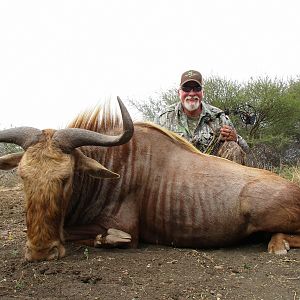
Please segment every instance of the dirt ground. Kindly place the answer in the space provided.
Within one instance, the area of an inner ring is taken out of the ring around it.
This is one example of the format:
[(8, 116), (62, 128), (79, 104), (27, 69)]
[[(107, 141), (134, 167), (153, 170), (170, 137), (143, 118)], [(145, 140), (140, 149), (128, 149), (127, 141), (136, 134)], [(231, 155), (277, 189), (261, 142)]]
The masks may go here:
[(142, 245), (137, 249), (95, 249), (73, 244), (67, 244), (67, 256), (59, 261), (32, 263), (24, 262), (23, 248), (26, 240), (24, 217), (23, 194), (20, 186), (14, 187), (0, 187), (0, 196), (0, 299), (116, 299), (120, 300), (125, 299), (133, 300), (140, 299), (243, 299), (300, 299), (300, 250), (290, 250), (287, 256), (274, 256), (266, 252), (266, 241), (256, 240), (235, 247), (209, 250), (193, 249), (179, 249), (154, 245)]

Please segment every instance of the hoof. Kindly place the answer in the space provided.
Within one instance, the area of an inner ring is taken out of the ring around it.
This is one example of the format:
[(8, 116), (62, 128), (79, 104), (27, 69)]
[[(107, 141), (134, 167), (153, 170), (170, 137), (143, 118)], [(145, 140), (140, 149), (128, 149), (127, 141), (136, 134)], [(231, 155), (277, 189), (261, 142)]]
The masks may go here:
[(272, 253), (278, 255), (286, 255), (288, 251), (284, 249), (282, 250), (276, 250), (273, 252), (268, 251), (270, 252), (268, 253)]
[(290, 248), (289, 243), (285, 240), (277, 241), (274, 243), (272, 243), (272, 239), (268, 246), (268, 252), (273, 254), (280, 255), (286, 255), (287, 253)]
[(111, 235), (125, 239), (130, 239), (131, 241), (131, 235), (123, 231), (117, 229), (111, 228), (110, 227), (107, 231), (107, 234), (110, 235)]
[(128, 243), (132, 242), (131, 241), (131, 235), (123, 231), (117, 229), (111, 228), (109, 229), (108, 229), (106, 234), (101, 234), (96, 236), (95, 243), (94, 242), (95, 247), (98, 247), (104, 245), (109, 245), (116, 246)]

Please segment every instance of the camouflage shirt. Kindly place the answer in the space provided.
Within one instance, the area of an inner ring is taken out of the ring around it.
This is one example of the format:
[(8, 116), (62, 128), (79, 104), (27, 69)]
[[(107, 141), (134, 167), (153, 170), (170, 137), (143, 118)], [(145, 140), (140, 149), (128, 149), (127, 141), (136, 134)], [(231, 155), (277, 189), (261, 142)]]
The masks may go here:
[[(183, 111), (181, 103), (175, 104), (170, 106), (165, 110), (159, 114), (155, 121), (159, 125), (172, 131), (184, 137), (188, 140), (202, 152), (206, 153), (220, 134), (220, 128), (224, 125), (228, 125), (234, 128), (234, 127), (231, 121), (225, 113), (220, 109), (202, 101), (202, 111), (200, 117), (196, 119), (188, 117)], [(248, 146), (246, 142), (242, 137), (238, 136), (238, 143), (244, 151), (248, 151)]]

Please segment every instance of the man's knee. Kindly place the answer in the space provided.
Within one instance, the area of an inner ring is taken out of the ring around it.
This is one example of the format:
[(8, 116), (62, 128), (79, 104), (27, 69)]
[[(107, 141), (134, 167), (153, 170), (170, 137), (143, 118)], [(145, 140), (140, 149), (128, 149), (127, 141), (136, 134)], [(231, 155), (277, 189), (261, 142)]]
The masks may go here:
[(244, 165), (245, 163), (246, 154), (243, 150), (236, 142), (232, 141), (225, 141), (218, 151), (217, 156), (228, 159), (230, 160)]

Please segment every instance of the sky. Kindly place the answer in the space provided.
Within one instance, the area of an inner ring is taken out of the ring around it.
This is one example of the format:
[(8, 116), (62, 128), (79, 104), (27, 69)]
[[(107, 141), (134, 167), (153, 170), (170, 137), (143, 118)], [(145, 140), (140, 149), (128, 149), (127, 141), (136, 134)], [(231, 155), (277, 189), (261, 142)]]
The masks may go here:
[[(300, 20), (299, 16), (300, 0), (153, 0), (149, 1), (137, 0), (0, 0), (0, 128), (7, 128), (13, 126), (32, 126), (40, 129), (49, 128), (63, 128), (79, 113), (108, 99), (115, 101), (117, 95), (128, 104), (128, 98), (137, 101), (144, 101), (167, 89), (178, 86), (181, 74), (186, 70), (193, 69), (200, 71), (204, 77), (216, 76), (239, 81), (246, 81), (251, 78), (266, 76), (283, 79), (294, 78), (300, 75)], [(138, 120), (141, 116), (130, 107), (129, 110), (134, 120)]]

